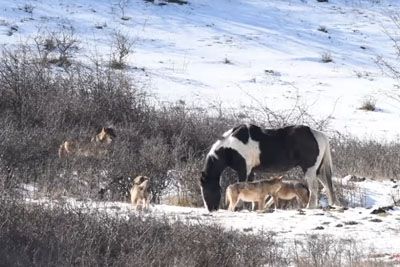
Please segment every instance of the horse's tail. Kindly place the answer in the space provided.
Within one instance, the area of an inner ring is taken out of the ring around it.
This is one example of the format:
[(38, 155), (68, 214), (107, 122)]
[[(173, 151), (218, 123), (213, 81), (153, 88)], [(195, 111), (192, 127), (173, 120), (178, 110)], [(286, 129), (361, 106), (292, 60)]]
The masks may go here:
[(329, 140), (327, 136), (321, 133), (324, 138), (321, 140), (323, 140), (325, 144), (324, 145), (326, 146), (319, 146), (324, 148), (322, 160), (319, 167), (317, 172), (323, 181), (325, 181), (324, 185), (326, 185), (328, 190), (329, 205), (334, 205), (335, 201), (334, 193), (333, 190), (332, 173), (333, 166), (330, 148)]

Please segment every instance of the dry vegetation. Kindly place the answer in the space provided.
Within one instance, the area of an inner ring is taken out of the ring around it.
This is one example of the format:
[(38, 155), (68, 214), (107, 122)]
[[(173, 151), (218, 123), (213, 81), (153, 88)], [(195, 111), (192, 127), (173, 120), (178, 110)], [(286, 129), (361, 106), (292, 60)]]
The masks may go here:
[[(4, 185), (10, 189), (22, 182), (36, 182), (40, 188), (50, 195), (54, 192), (61, 192), (73, 196), (96, 198), (101, 188), (110, 189), (106, 197), (120, 199), (126, 198), (127, 177), (142, 174), (152, 177), (152, 188), (155, 202), (157, 201), (167, 186), (172, 185), (179, 187), (189, 201), (191, 205), (201, 204), (197, 179), (205, 155), (210, 146), (222, 132), (243, 120), (239, 112), (225, 113), (220, 110), (218, 116), (207, 115), (207, 110), (189, 107), (183, 103), (167, 104), (157, 108), (151, 104), (141, 85), (134, 84), (125, 72), (111, 68), (109, 64), (88, 66), (70, 59), (72, 52), (63, 52), (61, 57), (65, 62), (69, 62), (68, 67), (58, 68), (48, 60), (49, 54), (43, 52), (49, 42), (43, 41), (33, 47), (21, 46), (14, 50), (3, 50), (0, 62), (0, 120), (2, 127), (0, 134), (0, 175)], [(378, 178), (399, 178), (399, 160), (397, 153), (399, 145), (395, 143), (383, 144), (374, 141), (366, 142), (336, 134), (331, 139), (336, 176), (352, 174)], [(60, 160), (57, 156), (58, 147), (65, 139), (80, 137), (90, 138), (98, 127), (111, 126), (116, 130), (117, 137), (106, 158), (72, 158)], [(265, 107), (256, 107), (258, 114), (251, 118), (247, 117), (245, 121), (252, 121), (268, 127), (276, 127), (294, 123), (304, 123), (322, 130), (327, 127), (328, 120), (315, 121), (302, 106), (298, 105), (285, 113), (276, 113)], [(64, 41), (70, 44), (70, 38), (58, 38), (58, 43)], [(174, 170), (180, 175), (169, 175), (168, 170)], [(65, 47), (69, 45), (58, 44), (57, 47)], [(35, 40), (50, 40), (42, 37)], [(234, 177), (234, 173), (226, 172), (230, 176)]]
[(103, 213), (84, 214), (80, 211), (64, 207), (44, 208), (40, 206), (23, 204), (10, 200), (3, 195), (0, 201), (0, 218), (2, 218), (0, 232), (0, 255), (3, 266), (69, 266), (73, 265), (98, 266), (201, 266), (384, 266), (382, 262), (366, 260), (369, 252), (361, 250), (352, 239), (337, 240), (327, 236), (310, 235), (305, 241), (286, 242), (278, 241), (274, 234), (265, 232), (255, 235), (246, 235), (233, 230), (227, 231), (216, 225), (190, 225), (179, 221), (172, 223), (167, 220), (132, 216), (128, 218), (112, 218)]
[[(68, 35), (36, 38), (37, 43), (34, 47), (22, 45), (13, 50), (3, 49), (0, 61), (0, 145), (0, 189), (3, 193), (0, 205), (0, 257), (5, 265), (131, 265), (202, 266), (212, 265), (227, 266), (281, 266), (291, 264), (302, 266), (311, 261), (318, 266), (336, 266), (344, 261), (362, 265), (360, 259), (348, 257), (354, 250), (333, 242), (333, 246), (344, 249), (340, 254), (332, 255), (322, 250), (310, 250), (319, 239), (314, 238), (310, 244), (295, 244), (312, 255), (284, 255), (280, 245), (271, 234), (264, 233), (256, 237), (242, 235), (232, 231), (223, 231), (217, 226), (189, 226), (179, 222), (175, 223), (132, 217), (128, 220), (110, 218), (102, 214), (91, 216), (63, 208), (48, 210), (38, 206), (25, 206), (11, 200), (19, 183), (36, 183), (42, 194), (53, 196), (61, 194), (83, 198), (88, 197), (95, 199), (102, 197), (120, 200), (127, 199), (128, 177), (140, 174), (152, 177), (153, 201), (157, 202), (163, 195), (166, 187), (172, 185), (179, 188), (185, 205), (201, 205), (198, 177), (207, 150), (219, 135), (242, 120), (238, 113), (228, 114), (220, 111), (219, 116), (211, 116), (205, 109), (188, 107), (184, 103), (168, 104), (155, 108), (138, 84), (134, 84), (124, 70), (116, 70), (109, 64), (84, 65), (73, 60), (73, 51), (64, 48), (76, 46), (76, 40)], [(399, 145), (395, 143), (384, 144), (362, 141), (338, 135), (332, 138), (333, 158), (337, 175), (357, 174), (372, 177), (382, 177), (399, 178)], [(92, 136), (97, 128), (111, 125), (116, 131), (117, 137), (106, 158), (77, 158), (59, 159), (57, 153), (59, 145), (68, 138)], [(256, 122), (267, 127), (281, 126), (297, 122), (308, 123), (323, 129), (327, 122), (315, 122), (305, 110), (298, 107), (287, 114), (277, 114), (265, 107), (261, 110)], [(225, 174), (223, 183), (228, 184), (229, 179), (234, 179), (234, 174), (228, 170)], [(105, 188), (105, 195), (98, 195), (100, 188)], [(254, 117), (245, 121), (255, 121)], [(122, 64), (125, 57), (120, 57)]]

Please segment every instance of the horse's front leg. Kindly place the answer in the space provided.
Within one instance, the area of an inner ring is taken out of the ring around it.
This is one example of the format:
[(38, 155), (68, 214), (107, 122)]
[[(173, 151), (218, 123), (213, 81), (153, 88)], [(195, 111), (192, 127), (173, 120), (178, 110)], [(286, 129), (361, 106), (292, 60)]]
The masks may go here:
[(243, 168), (239, 168), (237, 171), (238, 177), (239, 182), (242, 182), (247, 181), (247, 172), (246, 167), (241, 167)]

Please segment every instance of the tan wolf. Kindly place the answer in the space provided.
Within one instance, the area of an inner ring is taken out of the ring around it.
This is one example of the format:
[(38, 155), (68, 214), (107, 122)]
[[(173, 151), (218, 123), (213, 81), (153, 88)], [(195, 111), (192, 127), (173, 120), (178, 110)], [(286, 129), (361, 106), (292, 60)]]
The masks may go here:
[(146, 210), (149, 208), (149, 204), (151, 199), (150, 184), (149, 186), (150, 179), (146, 176), (137, 176), (134, 180), (133, 185), (130, 191), (132, 205), (134, 206), (136, 210), (140, 209), (142, 210)]
[(275, 202), (275, 206), (279, 207), (279, 199), (285, 200), (289, 200), (296, 199), (298, 204), (299, 208), (305, 207), (307, 204), (309, 200), (309, 195), (310, 193), (308, 188), (304, 183), (303, 181), (299, 180), (284, 180), (286, 181), (282, 181), (282, 185), (280, 189), (276, 192), (276, 198), (275, 200), (271, 198), (269, 199), (265, 205), (265, 208), (269, 208)]
[(64, 141), (59, 148), (58, 153), (60, 158), (63, 158), (67, 156), (71, 156), (94, 157), (100, 157), (104, 156), (107, 152), (108, 147), (116, 136), (114, 130), (111, 128), (104, 128), (104, 127), (99, 130), (95, 136), (91, 138), (91, 140), (86, 142), (82, 141), (74, 140)]
[(225, 198), (226, 205), (229, 205), (228, 210), (234, 211), (236, 206), (240, 200), (247, 202), (258, 202), (258, 209), (261, 210), (263, 209), (266, 197), (270, 195), (275, 199), (276, 192), (281, 188), (283, 176), (270, 179), (260, 180), (252, 182), (240, 182), (232, 184), (227, 187)]

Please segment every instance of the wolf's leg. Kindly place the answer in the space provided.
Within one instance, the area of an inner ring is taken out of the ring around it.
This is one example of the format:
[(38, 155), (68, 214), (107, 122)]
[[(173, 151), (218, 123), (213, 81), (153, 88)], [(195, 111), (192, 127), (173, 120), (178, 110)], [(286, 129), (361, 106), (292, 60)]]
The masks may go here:
[(272, 198), (273, 198), (275, 210), (279, 207), (278, 206), (279, 198), (275, 195), (273, 195)]
[(263, 197), (259, 199), (258, 202), (258, 210), (263, 210), (264, 203), (265, 199), (265, 197)]

